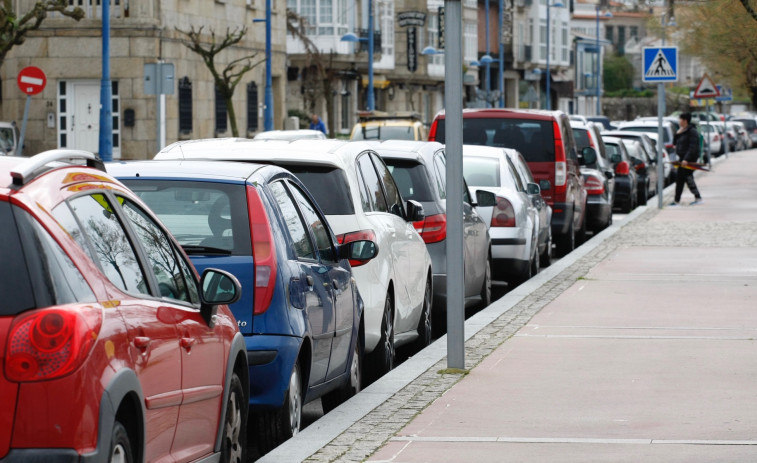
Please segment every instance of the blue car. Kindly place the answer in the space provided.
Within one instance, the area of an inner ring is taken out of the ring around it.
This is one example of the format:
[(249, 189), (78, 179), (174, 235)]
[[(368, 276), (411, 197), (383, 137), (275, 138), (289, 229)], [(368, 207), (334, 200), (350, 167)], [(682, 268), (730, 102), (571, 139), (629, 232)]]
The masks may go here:
[(200, 272), (209, 267), (224, 269), (235, 275), (242, 285), (242, 297), (231, 308), (246, 342), (250, 373), (250, 411), (256, 444), (263, 454), (300, 431), (303, 404), (321, 397), (326, 412), (361, 390), (363, 341), (363, 303), (352, 275), (351, 264), (370, 261), (378, 251), (374, 241), (362, 240), (340, 246), (318, 206), (303, 184), (287, 170), (269, 165), (207, 161), (142, 161), (109, 163), (106, 169), (135, 192), (169, 228)]

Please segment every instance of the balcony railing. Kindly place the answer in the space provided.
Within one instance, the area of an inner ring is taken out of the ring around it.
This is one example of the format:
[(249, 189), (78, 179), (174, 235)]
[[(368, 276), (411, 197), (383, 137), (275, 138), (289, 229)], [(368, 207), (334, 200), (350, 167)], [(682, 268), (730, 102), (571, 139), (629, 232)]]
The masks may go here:
[[(85, 12), (84, 18), (89, 19), (102, 19), (102, 7), (101, 0), (68, 0), (68, 3), (71, 8), (79, 7)], [(129, 8), (130, 0), (109, 0), (110, 18), (129, 18), (131, 12)], [(63, 15), (56, 13), (51, 13), (51, 17), (63, 17)]]

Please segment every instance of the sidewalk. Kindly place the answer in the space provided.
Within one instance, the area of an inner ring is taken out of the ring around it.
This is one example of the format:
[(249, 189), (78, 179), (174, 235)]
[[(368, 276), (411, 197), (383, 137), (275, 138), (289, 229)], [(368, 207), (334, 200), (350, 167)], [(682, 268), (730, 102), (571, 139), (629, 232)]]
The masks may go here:
[[(705, 462), (757, 462), (757, 189), (757, 149), (719, 159), (712, 172), (696, 174), (705, 204), (657, 210), (657, 197), (628, 216), (466, 322), (466, 363), (471, 373), (464, 376), (438, 373), (446, 367), (446, 339), (441, 339), (259, 461), (480, 462), (532, 461), (621, 462), (658, 461)], [(666, 190), (664, 205), (671, 201), (671, 186)], [(694, 199), (685, 189), (683, 205)]]

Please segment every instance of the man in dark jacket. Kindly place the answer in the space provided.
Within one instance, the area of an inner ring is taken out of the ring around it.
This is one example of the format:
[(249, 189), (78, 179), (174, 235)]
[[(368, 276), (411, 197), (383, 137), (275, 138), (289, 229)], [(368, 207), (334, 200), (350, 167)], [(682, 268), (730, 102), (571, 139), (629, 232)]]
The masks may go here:
[(694, 179), (694, 170), (686, 167), (690, 163), (697, 163), (699, 159), (699, 153), (700, 145), (698, 132), (695, 126), (691, 124), (691, 114), (687, 112), (679, 115), (680, 128), (676, 133), (674, 141), (676, 153), (681, 164), (676, 173), (676, 180), (675, 199), (671, 206), (678, 206), (680, 201), (683, 190), (684, 182), (696, 199), (690, 205), (701, 204), (703, 201)]

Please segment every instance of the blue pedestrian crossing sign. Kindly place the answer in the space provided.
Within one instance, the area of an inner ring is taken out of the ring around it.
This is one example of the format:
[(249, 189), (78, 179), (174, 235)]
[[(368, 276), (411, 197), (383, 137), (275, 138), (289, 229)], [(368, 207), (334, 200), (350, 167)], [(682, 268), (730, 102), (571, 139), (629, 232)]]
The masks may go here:
[(678, 80), (678, 75), (677, 71), (678, 65), (678, 51), (677, 47), (644, 47), (643, 51), (642, 82), (674, 82)]

